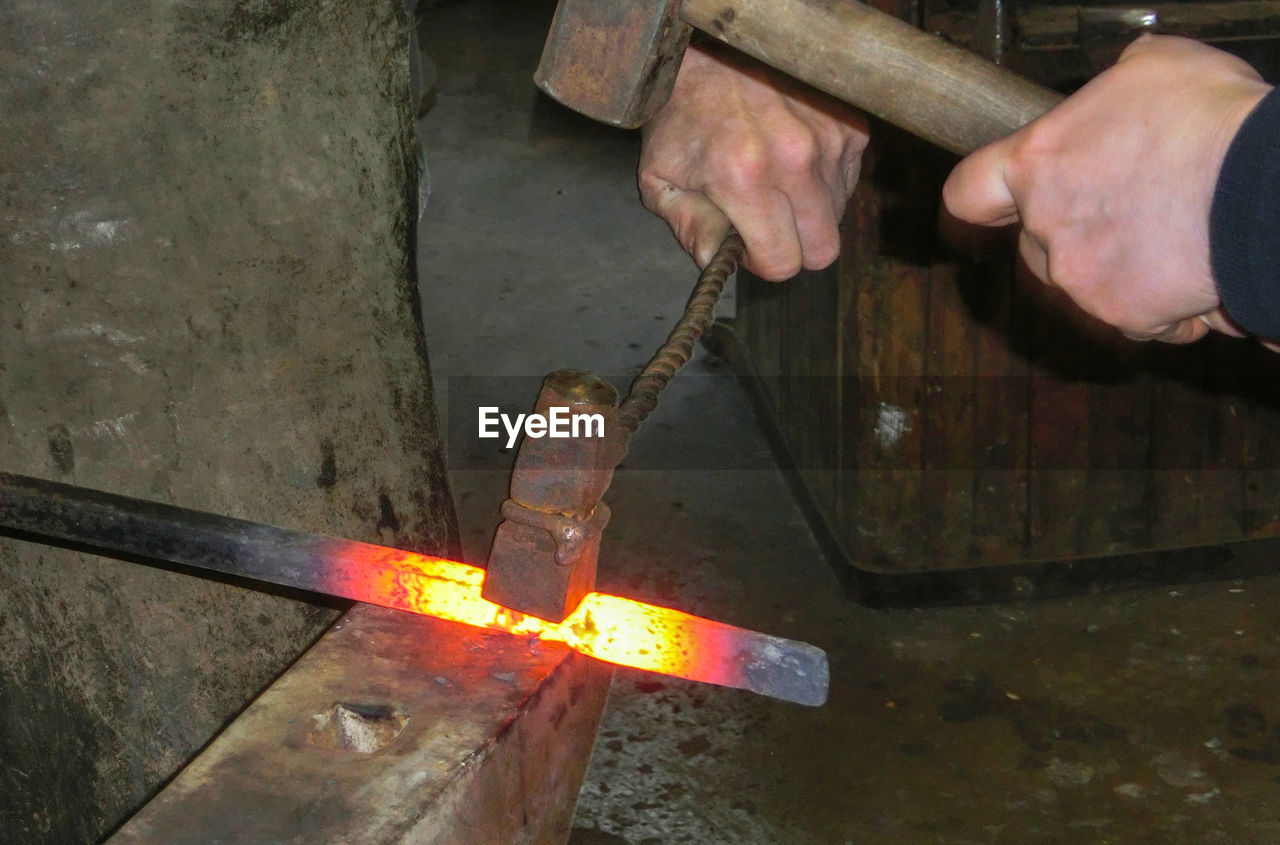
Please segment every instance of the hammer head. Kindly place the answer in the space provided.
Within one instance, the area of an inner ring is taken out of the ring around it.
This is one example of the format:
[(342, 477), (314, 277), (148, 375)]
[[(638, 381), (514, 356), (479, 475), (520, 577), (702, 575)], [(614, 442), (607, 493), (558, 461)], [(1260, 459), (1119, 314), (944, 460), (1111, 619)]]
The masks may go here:
[(597, 120), (624, 128), (636, 128), (649, 120), (666, 102), (670, 95), (692, 29), (679, 19), (679, 0), (560, 0), (534, 80), (542, 90), (568, 107)]

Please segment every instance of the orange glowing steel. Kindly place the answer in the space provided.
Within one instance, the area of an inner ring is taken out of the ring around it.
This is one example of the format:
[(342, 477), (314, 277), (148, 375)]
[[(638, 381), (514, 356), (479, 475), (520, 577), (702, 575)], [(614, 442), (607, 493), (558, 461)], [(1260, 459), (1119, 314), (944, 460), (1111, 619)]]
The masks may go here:
[(745, 689), (803, 704), (818, 705), (827, 699), (828, 667), (825, 653), (814, 647), (620, 597), (590, 592), (568, 618), (557, 624), (508, 609), (481, 598), (485, 570), (466, 564), (395, 549), (298, 532), (0, 472), (0, 526), (117, 553), (123, 552), (263, 582), (381, 605), (508, 633), (564, 643), (576, 651), (604, 661), (698, 681)]
[(554, 623), (505, 608), (480, 597), (485, 570), (468, 564), (380, 547), (352, 544), (341, 551), (348, 560), (357, 551), (363, 560), (363, 576), (347, 576), (343, 589), (362, 595), (366, 601), (475, 626), (564, 643), (579, 652), (607, 662), (726, 686), (747, 687), (736, 653), (745, 649), (739, 640), (762, 635), (678, 611), (611, 595), (590, 593), (564, 622)]

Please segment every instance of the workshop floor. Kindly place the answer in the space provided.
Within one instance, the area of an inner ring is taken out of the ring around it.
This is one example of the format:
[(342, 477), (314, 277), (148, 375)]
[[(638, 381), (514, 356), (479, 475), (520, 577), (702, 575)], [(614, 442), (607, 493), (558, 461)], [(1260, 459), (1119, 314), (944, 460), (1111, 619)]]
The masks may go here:
[[(809, 709), (735, 692), (619, 670), (576, 817), (573, 843), (1280, 843), (1280, 645), (1276, 637), (1280, 580), (1264, 579), (1015, 604), (935, 610), (871, 610), (845, 600), (773, 462), (744, 394), (726, 367), (699, 354), (639, 436), (608, 497), (614, 515), (601, 556), (600, 587), (820, 645), (831, 657), (832, 693), (825, 708)], [(432, 181), (423, 229), (422, 290), (437, 386), (451, 430), (448, 458), (468, 558), (483, 561), (505, 489), (511, 452), (475, 437), (477, 405), (526, 411), (544, 373), (567, 365), (611, 376), (620, 389), (664, 337), (693, 281), (693, 268), (661, 223), (639, 208), (634, 186), (635, 134), (599, 128), (537, 97), (530, 81), (551, 6), (545, 1), (468, 0), (426, 10), (422, 45), (439, 69), (439, 100), (423, 122)]]

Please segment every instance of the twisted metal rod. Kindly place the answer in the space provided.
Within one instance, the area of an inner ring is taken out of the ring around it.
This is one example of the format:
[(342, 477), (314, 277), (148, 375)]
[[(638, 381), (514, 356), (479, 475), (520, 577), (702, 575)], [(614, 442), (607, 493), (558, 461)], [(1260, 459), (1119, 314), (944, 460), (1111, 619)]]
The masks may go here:
[(739, 265), (745, 253), (745, 245), (740, 235), (731, 229), (708, 264), (701, 273), (680, 319), (664, 343), (632, 382), (628, 395), (619, 407), (619, 423), (627, 432), (634, 433), (647, 416), (656, 408), (659, 394), (679, 369), (691, 358), (695, 343), (711, 324), (714, 309), (726, 281)]

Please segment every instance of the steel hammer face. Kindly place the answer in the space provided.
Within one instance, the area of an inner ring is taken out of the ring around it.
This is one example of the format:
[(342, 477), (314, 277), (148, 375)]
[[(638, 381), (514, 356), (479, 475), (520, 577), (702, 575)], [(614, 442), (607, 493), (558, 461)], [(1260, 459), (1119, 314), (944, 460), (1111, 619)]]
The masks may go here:
[(594, 119), (623, 128), (635, 128), (646, 122), (665, 104), (672, 90), (692, 29), (679, 18), (680, 0), (560, 0), (534, 80), (541, 89), (563, 104)]

